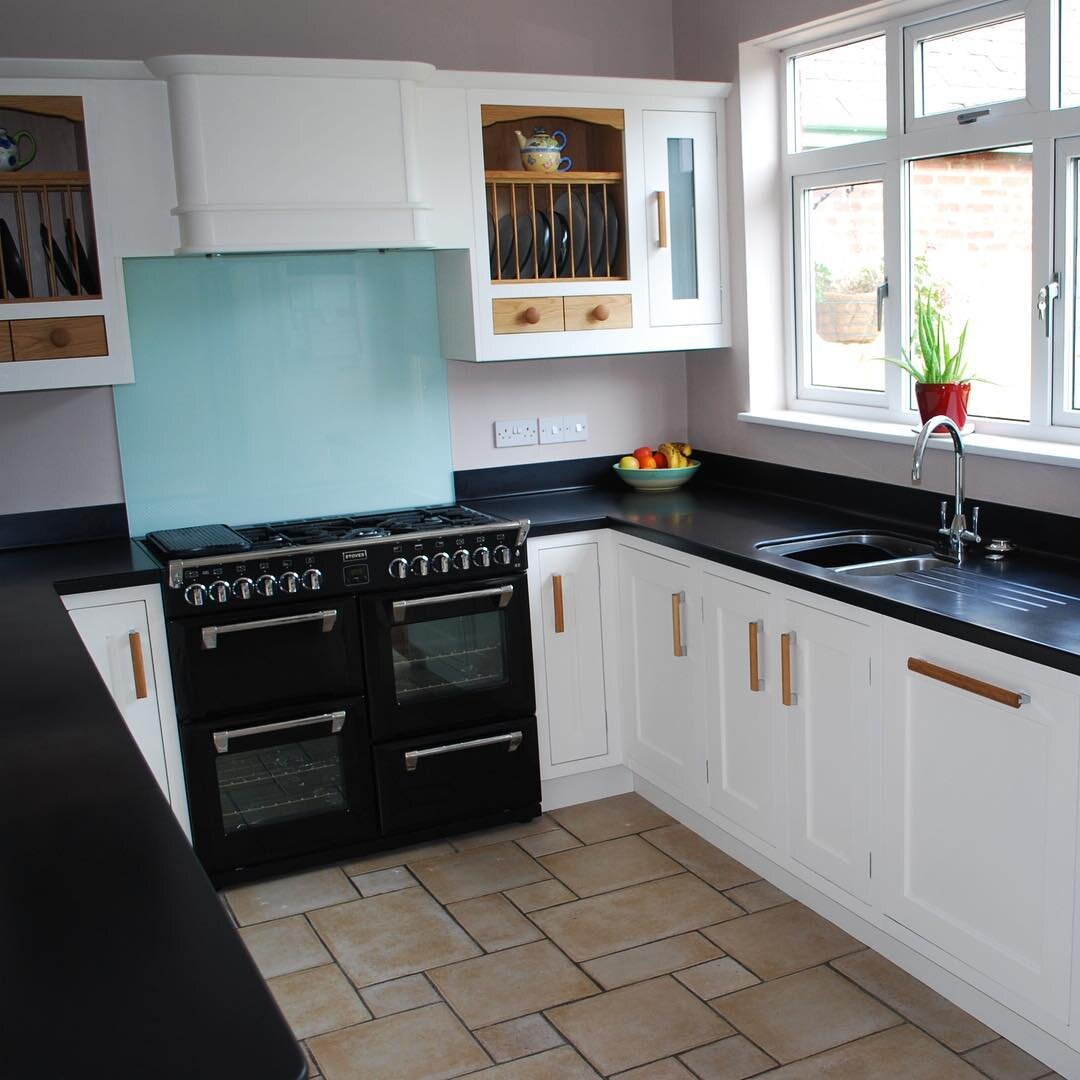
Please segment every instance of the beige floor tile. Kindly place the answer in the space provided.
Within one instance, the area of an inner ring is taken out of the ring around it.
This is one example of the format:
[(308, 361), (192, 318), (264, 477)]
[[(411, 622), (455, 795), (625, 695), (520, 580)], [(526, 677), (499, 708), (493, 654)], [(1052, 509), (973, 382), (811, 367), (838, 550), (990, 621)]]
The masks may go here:
[(578, 898), (559, 881), (552, 879), (506, 891), (506, 896), (522, 911), (527, 913), (575, 900)]
[(429, 976), (437, 989), (469, 1027), (475, 1029), (599, 993), (599, 989), (550, 942), (540, 941), (430, 971)]
[(394, 849), (359, 858), (342, 864), (343, 871), (351, 876), (379, 870), (453, 853), (454, 849), (448, 841), (434, 841), (429, 843)]
[(581, 846), (581, 842), (564, 830), (556, 827), (550, 831), (531, 836), (521, 838), (517, 840), (518, 845), (531, 855), (537, 857)]
[(557, 1080), (597, 1080), (597, 1074), (572, 1047), (564, 1046), (531, 1057), (498, 1065), (469, 1075), (482, 1080)]
[(683, 867), (637, 836), (631, 835), (623, 837), (540, 857), (539, 862), (581, 898), (683, 872)]
[(697, 965), (724, 955), (715, 945), (698, 932), (691, 932), (622, 951), (587, 962), (582, 965), (585, 971), (605, 989), (612, 989)]
[(332, 867), (238, 887), (226, 891), (225, 895), (240, 926), (281, 918), (355, 899), (357, 892), (339, 868)]
[(543, 867), (511, 842), (504, 842), (410, 864), (412, 871), (439, 901), (445, 904), (505, 890), (546, 879), (551, 876)]
[(994, 1041), (963, 1055), (964, 1059), (973, 1065), (992, 1080), (1035, 1080), (1044, 1076), (1051, 1071), (1049, 1066), (1045, 1065), (1004, 1038), (999, 1038)]
[(774, 1060), (739, 1034), (683, 1054), (681, 1060), (692, 1069), (695, 1075), (703, 1080), (743, 1080), (757, 1075), (775, 1066)]
[(676, 978), (703, 1000), (713, 999), (757, 984), (760, 980), (731, 957), (722, 957), (676, 973)]
[(300, 1045), (308, 1066), (309, 1080), (313, 1080), (313, 1078), (321, 1076), (321, 1073), (306, 1043), (301, 1042)]
[(726, 890), (724, 894), (748, 912), (752, 913), (789, 902), (793, 899), (770, 882), (761, 880)]
[(481, 946), (487, 952), (497, 951), (537, 940), (543, 936), (540, 931), (500, 894), (494, 894), (448, 905), (447, 910)]
[(419, 883), (404, 866), (398, 866), (364, 873), (350, 877), (352, 882), (364, 898), (415, 886)]
[(694, 876), (684, 874), (646, 883), (537, 912), (532, 917), (539, 927), (576, 961), (586, 960), (706, 926), (714, 922), (742, 915), (741, 910)]
[(443, 1003), (385, 1017), (310, 1040), (309, 1045), (326, 1080), (446, 1080), (485, 1067), (490, 1061), (479, 1045)]
[(332, 958), (313, 931), (304, 916), (298, 915), (239, 929), (239, 934), (264, 978), (268, 978), (321, 965), (331, 962)]
[(550, 1010), (545, 1014), (570, 1042), (604, 1075), (623, 1070), (709, 1043), (732, 1033), (732, 1029), (715, 1013), (668, 975), (657, 979), (606, 992), (600, 996)]
[(455, 922), (420, 888), (385, 894), (314, 912), (308, 917), (352, 981), (360, 988), (477, 955), (479, 950)]
[(784, 1063), (814, 1054), (900, 1023), (901, 1018), (827, 967), (818, 967), (728, 995), (716, 1003), (716, 1009), (742, 1033), (777, 1060)]
[(551, 812), (551, 817), (585, 844), (590, 844), (669, 824), (673, 821), (668, 815), (636, 793), (631, 792), (564, 808)]
[(475, 1035), (495, 1062), (499, 1063), (539, 1053), (559, 1045), (563, 1042), (562, 1037), (541, 1014), (535, 1013), (474, 1031)]
[(628, 1071), (615, 1074), (615, 1080), (694, 1080), (694, 1075), (675, 1058), (666, 1058), (660, 1061), (651, 1063)]
[(532, 836), (553, 830), (557, 825), (548, 815), (541, 815), (528, 822), (522, 823), (513, 823), (451, 837), (451, 843), (456, 850), (462, 851)]
[(723, 891), (758, 879), (758, 874), (731, 857), (682, 824), (676, 823), (643, 834), (643, 838), (679, 862), (714, 887)]
[(979, 1074), (958, 1057), (925, 1034), (907, 1024), (868, 1037), (767, 1074), (767, 1080), (980, 1080)]
[(704, 930), (705, 935), (763, 979), (772, 979), (821, 964), (840, 956), (864, 948), (861, 943), (801, 904), (793, 903), (760, 912)]
[(268, 980), (268, 985), (296, 1037), (301, 1039), (358, 1024), (370, 1019), (370, 1014), (351, 985), (336, 965), (330, 965), (280, 976)]
[(920, 981), (872, 950), (868, 949), (833, 961), (832, 966), (916, 1025), (956, 1052), (964, 1052), (996, 1038), (996, 1033)]
[(416, 974), (365, 987), (361, 992), (361, 996), (370, 1011), (376, 1018), (439, 1002), (439, 996), (423, 974)]

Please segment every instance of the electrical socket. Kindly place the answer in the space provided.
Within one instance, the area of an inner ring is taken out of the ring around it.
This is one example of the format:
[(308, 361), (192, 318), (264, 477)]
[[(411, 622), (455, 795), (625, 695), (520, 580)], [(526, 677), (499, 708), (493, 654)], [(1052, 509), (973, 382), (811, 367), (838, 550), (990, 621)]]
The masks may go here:
[(560, 443), (565, 441), (565, 424), (563, 416), (540, 418), (539, 423), (539, 440), (540, 444)]
[(563, 441), (569, 442), (574, 441), (586, 441), (589, 436), (587, 416), (583, 414), (569, 415), (563, 418)]
[(494, 443), (497, 448), (531, 445), (538, 443), (538, 435), (537, 422), (534, 418), (522, 419), (500, 420), (494, 421)]

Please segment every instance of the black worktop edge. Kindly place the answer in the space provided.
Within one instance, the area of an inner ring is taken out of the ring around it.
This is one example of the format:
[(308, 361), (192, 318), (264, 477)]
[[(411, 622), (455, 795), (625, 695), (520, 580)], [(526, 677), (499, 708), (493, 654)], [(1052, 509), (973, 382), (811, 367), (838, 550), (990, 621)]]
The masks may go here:
[(125, 503), (105, 504), (0, 515), (0, 550), (109, 539), (127, 538), (129, 534)]

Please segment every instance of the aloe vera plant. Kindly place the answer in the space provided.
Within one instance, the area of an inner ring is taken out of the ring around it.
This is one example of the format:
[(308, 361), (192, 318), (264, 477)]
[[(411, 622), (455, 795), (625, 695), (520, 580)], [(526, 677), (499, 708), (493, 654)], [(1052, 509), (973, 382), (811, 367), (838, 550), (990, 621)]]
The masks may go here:
[(902, 359), (883, 358), (904, 370), (918, 383), (942, 384), (971, 382), (975, 377), (968, 370), (963, 358), (968, 327), (966, 322), (954, 348), (947, 339), (944, 316), (927, 291), (920, 291), (916, 299), (916, 328), (913, 337), (915, 355), (901, 348)]

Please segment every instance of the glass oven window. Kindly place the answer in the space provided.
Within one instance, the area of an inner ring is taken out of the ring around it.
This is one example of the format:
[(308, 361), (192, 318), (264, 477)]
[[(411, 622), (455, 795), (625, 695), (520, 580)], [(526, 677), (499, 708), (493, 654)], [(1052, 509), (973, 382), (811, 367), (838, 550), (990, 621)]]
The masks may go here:
[(341, 757), (340, 740), (336, 735), (249, 750), (232, 751), (216, 758), (217, 781), (220, 797), (224, 832), (228, 835), (239, 831), (347, 809), (347, 802)]
[(430, 699), (490, 689), (508, 683), (504, 614), (498, 610), (393, 626), (391, 633), (396, 700), (399, 705), (407, 705)]

